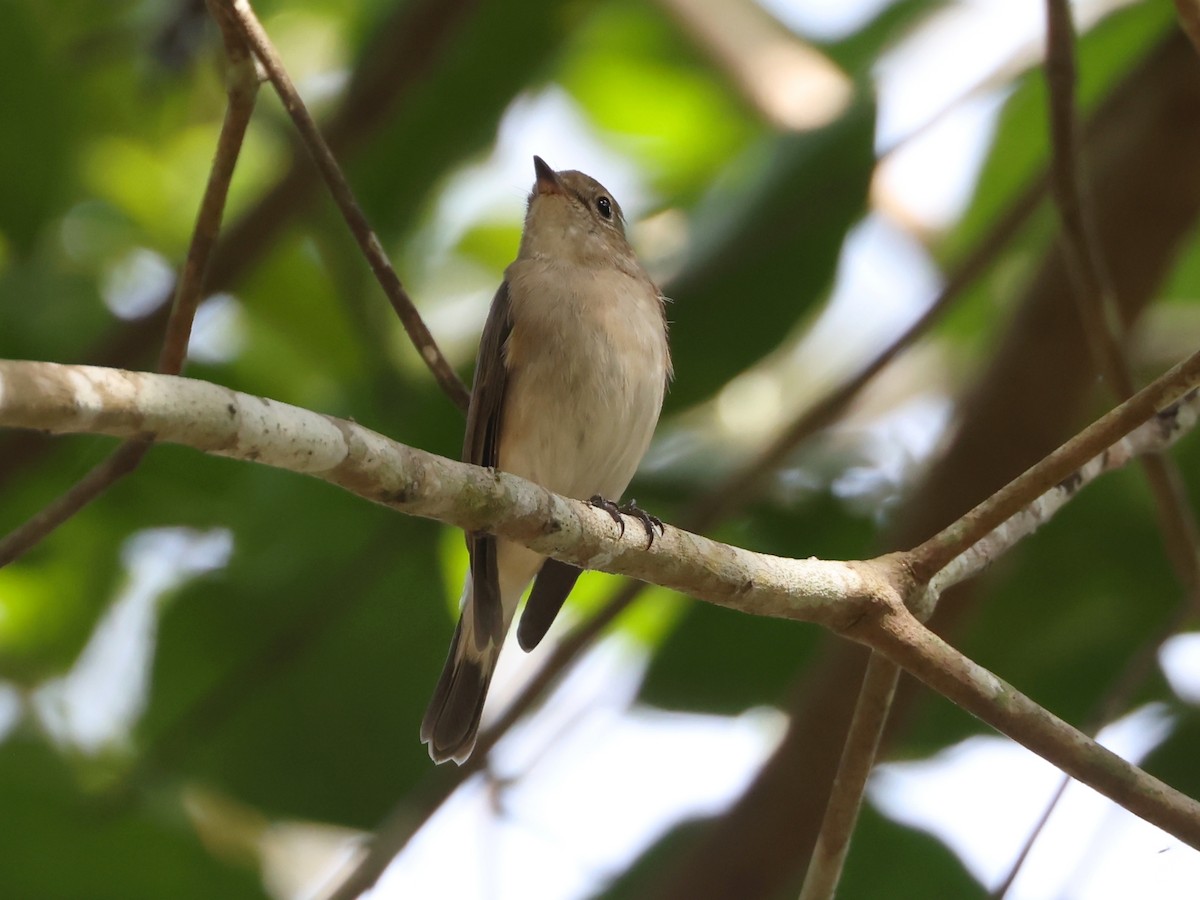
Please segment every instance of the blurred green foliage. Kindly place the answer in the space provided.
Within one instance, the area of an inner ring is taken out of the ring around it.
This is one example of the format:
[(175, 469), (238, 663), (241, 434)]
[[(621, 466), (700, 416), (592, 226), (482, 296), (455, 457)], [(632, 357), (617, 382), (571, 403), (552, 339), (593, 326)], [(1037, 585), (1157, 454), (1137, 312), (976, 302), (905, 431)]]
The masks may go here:
[[(425, 786), (431, 765), (417, 739), (418, 719), (443, 658), (464, 558), (459, 534), (384, 511), (314, 480), (159, 447), (137, 471), (0, 576), (0, 677), (24, 694), (69, 669), (125, 581), (120, 548), (137, 530), (163, 526), (229, 529), (235, 546), (230, 564), (162, 600), (146, 705), (122, 740), (97, 757), (59, 746), (28, 713), (0, 745), (0, 897), (248, 897), (261, 895), (257, 872), (205, 848), (178, 800), (183, 785), (201, 784), (273, 817), (316, 819), (370, 830), (392, 806)], [(866, 213), (875, 161), (869, 75), (882, 49), (937, 3), (907, 0), (827, 50), (859, 88), (852, 106), (828, 126), (805, 134), (775, 134), (666, 13), (631, 0), (481, 1), (467, 5), (423, 77), (405, 86), (382, 121), (350, 142), (346, 169), (385, 245), (401, 260), (431, 224), (433, 200), (460, 168), (483, 159), (512, 100), (554, 82), (564, 88), (611, 151), (636, 157), (657, 208), (685, 211), (692, 241), (670, 292), (677, 382), (670, 393), (668, 429), (712, 424), (704, 404), (809, 323), (825, 298), (848, 230)], [(133, 332), (103, 302), (116, 271), (141, 249), (176, 267), (186, 247), (223, 110), (217, 37), (195, 3), (72, 3), (57, 14), (33, 0), (9, 0), (0, 42), (0, 357), (90, 362)], [(257, 265), (234, 285), (243, 344), (230, 359), (193, 364), (188, 374), (361, 422), (405, 442), (455, 456), (463, 421), (419, 366), (322, 192), (279, 225)], [(1132, 473), (1104, 480), (1000, 567), (961, 642), (965, 651), (1071, 721), (1086, 721), (1099, 693), (1178, 602), (1143, 485)], [(620, 625), (655, 653), (642, 699), (674, 708), (726, 713), (783, 701), (821, 640), (815, 629), (748, 618), (654, 590)], [(373, 63), (394, 18), (423, 4), (298, 2), (263, 4), (262, 17), (320, 113), (335, 111), (343, 76)], [(855, 558), (878, 550), (878, 526), (835, 497), (828, 476), (789, 502), (767, 495), (716, 536), (777, 554)], [(1046, 158), (1042, 77), (1036, 71), (1017, 80), (967, 215), (930, 245), (936, 257), (952, 262), (977, 240)], [(941, 844), (866, 814), (842, 897), (879, 897), (911, 872), (912, 896), (964, 896), (971, 881)], [(86, 471), (112, 444), (85, 438), (44, 442), (19, 459), (14, 436), (0, 432), (1, 530), (14, 528)], [(1022, 235), (933, 335), (942, 352), (979, 358), (1011, 310), (1006, 300), (1050, 235), (1048, 216)], [(1103, 24), (1082, 41), (1083, 99), (1090, 106), (1159, 38), (1169, 14), (1146, 3)], [(290, 165), (295, 144), (278, 104), (264, 89), (232, 190), (229, 221), (250, 210)], [(926, 755), (982, 727), (946, 702), (925, 703), (892, 748), (899, 755)], [(452, 249), (458, 259), (499, 272), (515, 250), (523, 184), (513, 184), (511, 221), (475, 223)], [(685, 458), (634, 485), (641, 504), (671, 519), (710, 480)], [(1194, 780), (1195, 712), (1158, 758), (1168, 776)], [(591, 612), (609, 595), (614, 579), (588, 575), (575, 593), (575, 612)], [(1199, 253), (1184, 255), (1175, 284), (1195, 286)], [(135, 340), (128, 366), (153, 357), (155, 343)], [(1200, 448), (1192, 440), (1182, 450), (1184, 471), (1197, 472)], [(1180, 706), (1158, 682), (1139, 696)]]

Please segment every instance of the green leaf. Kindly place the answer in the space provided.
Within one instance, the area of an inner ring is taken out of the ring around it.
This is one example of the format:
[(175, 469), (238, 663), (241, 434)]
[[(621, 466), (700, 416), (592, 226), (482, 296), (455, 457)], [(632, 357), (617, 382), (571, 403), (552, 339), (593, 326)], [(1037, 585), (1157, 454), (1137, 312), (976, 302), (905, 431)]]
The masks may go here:
[(863, 214), (873, 164), (874, 108), (861, 98), (843, 117), (822, 130), (768, 139), (731, 165), (728, 177), (694, 211), (693, 241), (681, 276), (663, 287), (674, 302), (668, 311), (676, 376), (667, 400), (670, 409), (678, 409), (710, 396), (722, 385), (776, 347), (821, 299), (830, 284), (847, 230)]
[(5, 9), (4, 26), (0, 31), (0, 56), (5, 62), (7, 76), (0, 80), (0, 135), (0, 172), (9, 173), (0, 192), (0, 235), (11, 241), (19, 253), (27, 252), (62, 200), (71, 158), (75, 150), (75, 94), (72, 77), (62, 66), (62, 59), (56, 59), (51, 44), (52, 32), (39, 26), (28, 6), (8, 4)]
[(175, 796), (140, 798), (121, 804), (107, 804), (80, 792), (66, 763), (41, 744), (18, 738), (0, 746), (0, 794), (4, 799), (4, 815), (0, 825), (0, 896), (44, 900), (161, 900), (164, 896), (184, 900), (220, 897), (230, 900), (262, 898), (262, 889), (252, 869), (227, 867), (212, 857), (193, 833)]

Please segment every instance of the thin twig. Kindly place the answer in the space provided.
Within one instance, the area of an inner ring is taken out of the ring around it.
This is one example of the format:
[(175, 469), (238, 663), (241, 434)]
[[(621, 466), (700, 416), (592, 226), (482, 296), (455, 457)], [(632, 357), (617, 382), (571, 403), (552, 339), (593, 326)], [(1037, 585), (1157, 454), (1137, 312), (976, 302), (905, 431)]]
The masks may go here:
[(19, 558), (121, 478), (135, 469), (149, 448), (150, 443), (134, 439), (124, 443), (104, 460), (95, 466), (69, 489), (0, 540), (0, 568)]
[[(174, 297), (159, 360), (159, 372), (176, 375), (183, 370), (195, 312), (203, 293), (206, 272), (219, 231), (229, 187), (255, 102), (258, 83), (257, 69), (245, 45), (221, 15), (217, 15), (229, 65), (227, 77), (227, 106), (212, 165)], [(0, 540), (0, 568), (19, 558), (123, 477), (137, 468), (151, 445), (146, 439), (135, 438), (122, 445), (55, 500)]]
[(422, 359), (448, 397), (463, 411), (469, 404), (469, 391), (443, 355), (399, 279), (380, 243), (357, 202), (340, 167), (299, 95), (269, 37), (246, 0), (213, 0), (224, 7), (236, 20), (246, 41), (250, 44), (294, 123), (371, 268)]
[[(1060, 244), (1094, 365), (1108, 382), (1116, 400), (1123, 401), (1133, 394), (1135, 387), (1123, 345), (1123, 325), (1119, 317), (1115, 286), (1101, 253), (1095, 217), (1085, 179), (1080, 143), (1080, 128), (1074, 100), (1076, 74), (1074, 29), (1068, 0), (1047, 0), (1046, 78), (1049, 94), (1052, 146), (1051, 185), (1062, 223)], [(1191, 597), (1200, 592), (1200, 533), (1185, 497), (1177, 468), (1171, 461), (1158, 457), (1142, 457), (1141, 462), (1154, 495), (1159, 524), (1168, 555), (1187, 596)]]
[(823, 900), (834, 897), (857, 821), (866, 784), (873, 767), (899, 676), (899, 666), (872, 651), (867, 667), (830, 796), (800, 895), (800, 900)]
[(1200, 352), (1196, 352), (1068, 441), (958, 520), (909, 553), (915, 579), (924, 582), (1028, 504), (1068, 478), (1086, 461), (1101, 454), (1105, 448), (1118, 441), (1143, 422), (1190, 390), (1200, 378)]
[(219, 6), (210, 3), (210, 10), (220, 28), (227, 59), (227, 106), (212, 165), (186, 257), (178, 279), (178, 284), (158, 362), (158, 371), (164, 374), (178, 374), (183, 371), (196, 310), (203, 296), (207, 272), (219, 234), (229, 188), (255, 103), (260, 80), (258, 69), (249, 51)]

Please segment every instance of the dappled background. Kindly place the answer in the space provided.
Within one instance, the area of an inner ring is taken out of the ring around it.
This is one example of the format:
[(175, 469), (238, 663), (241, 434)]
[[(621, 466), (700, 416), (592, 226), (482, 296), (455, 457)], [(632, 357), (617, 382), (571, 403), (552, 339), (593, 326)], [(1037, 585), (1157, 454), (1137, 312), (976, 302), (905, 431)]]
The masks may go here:
[[(655, 443), (631, 492), (646, 509), (734, 544), (794, 557), (862, 558), (927, 538), (1114, 403), (1088, 361), (1042, 180), (1049, 155), (1040, 2), (735, 0), (375, 0), (354, 4), (275, 0), (256, 7), (436, 339), (466, 377), (491, 295), (515, 252), (534, 155), (597, 176), (623, 203), (639, 253), (669, 295), (676, 375)], [(455, 771), (431, 765), (416, 731), (447, 647), (466, 558), (459, 532), (393, 513), (309, 479), (167, 446), (0, 576), (0, 896), (26, 898), (317, 897), (386, 817), (402, 838), (433, 812), (374, 890), (377, 897), (793, 896), (807, 864), (865, 655), (813, 627), (750, 618), (656, 589), (646, 590), (447, 802)], [(8, 3), (0, 43), (0, 357), (152, 368), (224, 111), (220, 39), (201, 2)], [(1187, 794), (1200, 796), (1200, 647), (1140, 472), (1105, 477), (980, 581), (948, 597), (934, 624), (968, 654), (1074, 725), (1106, 731), (1114, 746)], [(412, 350), (269, 89), (264, 87), (234, 181), (227, 220), (191, 343), (187, 374), (356, 421), (414, 446), (457, 457), (464, 422)], [(1166, 3), (1078, 2), (1080, 99), (1099, 235), (1128, 328), (1130, 364), (1142, 383), (1197, 347), (1200, 262), (1193, 229), (1200, 196), (1200, 67)], [(1059, 783), (1053, 769), (905, 679), (840, 897), (979, 896), (1004, 880)], [(1083, 791), (1069, 793), (1018, 874), (1011, 897), (1170, 895), (1200, 877), (1200, 855)], [(112, 441), (0, 432), (0, 531), (16, 528), (112, 450)], [(561, 638), (605, 606), (621, 581), (585, 575), (564, 618), (534, 655), (506, 650), (484, 725), (537, 673)], [(814, 428), (805, 412), (862, 370), (932, 308), (909, 348)], [(1193, 438), (1176, 451), (1194, 498), (1199, 448)]]

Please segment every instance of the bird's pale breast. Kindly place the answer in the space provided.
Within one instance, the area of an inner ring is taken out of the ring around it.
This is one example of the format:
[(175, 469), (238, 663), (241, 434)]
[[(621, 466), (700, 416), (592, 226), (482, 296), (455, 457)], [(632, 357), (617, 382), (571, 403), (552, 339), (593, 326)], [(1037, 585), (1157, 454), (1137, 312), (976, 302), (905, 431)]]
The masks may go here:
[(667, 345), (660, 303), (654, 286), (619, 270), (563, 266), (536, 259), (519, 261), (508, 268), (512, 305), (512, 326), (505, 357), (509, 375), (498, 467), (534, 481), (558, 493), (582, 499), (597, 494), (616, 499), (624, 492), (650, 442), (662, 403), (666, 383)]

